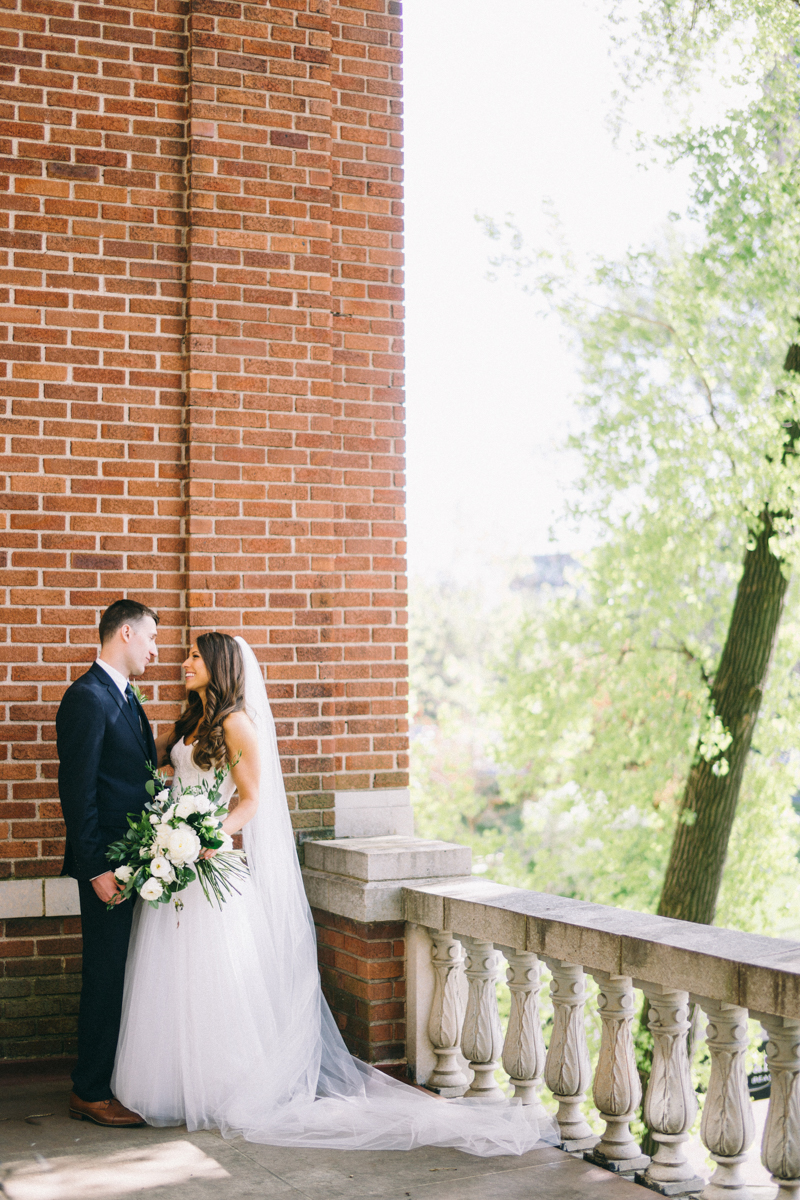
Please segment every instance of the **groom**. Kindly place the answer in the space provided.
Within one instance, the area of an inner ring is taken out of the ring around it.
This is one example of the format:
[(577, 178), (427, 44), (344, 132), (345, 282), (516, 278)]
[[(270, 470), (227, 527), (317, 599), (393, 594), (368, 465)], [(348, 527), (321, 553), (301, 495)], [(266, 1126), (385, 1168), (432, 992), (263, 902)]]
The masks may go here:
[(129, 682), (129, 676), (140, 676), (156, 654), (157, 614), (136, 600), (122, 599), (109, 605), (99, 623), (100, 652), (94, 665), (66, 690), (56, 717), (59, 792), (67, 833), (63, 873), (78, 880), (83, 938), (82, 988), (78, 1026), (78, 1063), (72, 1075), (73, 1089), (69, 1101), (70, 1116), (106, 1126), (128, 1127), (145, 1123), (113, 1097), (110, 1085), (120, 1025), (125, 966), (134, 904), (126, 901), (107, 908), (120, 889), (106, 858), (107, 847), (128, 832), (127, 813), (140, 814), (149, 797), (144, 787), (150, 777), (146, 764), (158, 762), (151, 727)]

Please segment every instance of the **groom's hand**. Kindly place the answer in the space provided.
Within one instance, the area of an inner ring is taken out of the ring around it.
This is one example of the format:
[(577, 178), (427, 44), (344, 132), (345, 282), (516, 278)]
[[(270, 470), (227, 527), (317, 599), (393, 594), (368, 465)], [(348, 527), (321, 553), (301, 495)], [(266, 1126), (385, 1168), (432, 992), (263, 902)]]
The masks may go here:
[(113, 871), (109, 871), (97, 877), (91, 881), (94, 890), (99, 899), (107, 904), (111, 902), (119, 903), (119, 899), (114, 897), (121, 891), (121, 887), (116, 878)]

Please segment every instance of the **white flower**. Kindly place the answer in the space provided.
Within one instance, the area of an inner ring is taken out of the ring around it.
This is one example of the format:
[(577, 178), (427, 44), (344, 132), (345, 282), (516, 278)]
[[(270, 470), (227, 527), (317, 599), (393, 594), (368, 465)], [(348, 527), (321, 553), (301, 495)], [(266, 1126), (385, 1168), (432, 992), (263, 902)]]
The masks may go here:
[(185, 795), (180, 798), (175, 807), (175, 815), (180, 819), (184, 820), (193, 814), (198, 811), (197, 805), (193, 796), (189, 795)]
[(173, 831), (171, 826), (165, 822), (161, 822), (154, 830), (154, 836), (152, 848), (155, 854), (163, 853), (167, 849), (169, 837)]
[(158, 814), (152, 813), (149, 817), (149, 821), (153, 824), (157, 824), (160, 819)]
[(223, 845), (220, 847), (218, 852), (223, 853), (232, 850), (233, 846), (233, 840), (230, 834), (221, 829), (220, 834), (223, 840)]
[(150, 876), (140, 889), (140, 894), (143, 900), (148, 901), (154, 901), (159, 899), (164, 891), (163, 886), (159, 879)]
[(163, 822), (167, 822), (173, 818), (175, 814), (175, 804), (171, 804), (161, 815), (161, 819)]
[(165, 856), (156, 856), (150, 864), (150, 870), (153, 875), (167, 882), (173, 882), (175, 879), (175, 874), (172, 863)]
[(165, 802), (169, 797), (169, 788), (164, 788), (159, 791), (155, 797), (156, 802), (161, 803)]
[(195, 832), (187, 825), (183, 823), (176, 828), (171, 830), (167, 843), (167, 853), (171, 861), (178, 865), (195, 862), (201, 853), (201, 844)]
[(128, 865), (122, 865), (116, 869), (114, 873), (116, 879), (126, 884), (130, 879), (133, 873), (132, 867)]
[(212, 808), (212, 804), (209, 798), (205, 793), (194, 797), (195, 811), (199, 813), (207, 813)]

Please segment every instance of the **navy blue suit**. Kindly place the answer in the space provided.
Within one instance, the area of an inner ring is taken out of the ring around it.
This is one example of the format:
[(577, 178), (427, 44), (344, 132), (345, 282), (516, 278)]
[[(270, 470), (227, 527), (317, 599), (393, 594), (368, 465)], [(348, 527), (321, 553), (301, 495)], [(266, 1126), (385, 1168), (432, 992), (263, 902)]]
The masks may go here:
[(83, 935), (83, 975), (78, 1034), (78, 1063), (72, 1077), (75, 1093), (88, 1103), (112, 1097), (110, 1085), (120, 1024), (125, 965), (134, 903), (128, 900), (109, 911), (95, 893), (90, 880), (112, 868), (105, 856), (108, 846), (128, 832), (127, 814), (140, 814), (149, 797), (144, 787), (150, 777), (147, 764), (156, 764), (156, 749), (152, 732), (141, 705), (128, 703), (111, 677), (96, 663), (66, 691), (55, 719), (59, 760), (59, 792), (67, 833), (63, 873), (78, 879)]

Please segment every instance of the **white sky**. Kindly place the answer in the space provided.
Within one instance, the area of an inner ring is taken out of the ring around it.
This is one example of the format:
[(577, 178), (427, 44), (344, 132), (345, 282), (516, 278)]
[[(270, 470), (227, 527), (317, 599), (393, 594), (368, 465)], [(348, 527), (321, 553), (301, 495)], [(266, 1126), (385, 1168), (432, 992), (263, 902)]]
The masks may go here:
[(615, 148), (605, 123), (617, 79), (609, 61), (607, 31), (590, 2), (569, 0), (405, 0), (405, 24), (408, 376), (410, 566), (412, 574), (456, 573), (465, 579), (484, 576), (491, 558), (575, 549), (568, 535), (557, 546), (548, 540), (549, 523), (561, 508), (571, 466), (553, 447), (563, 437), (577, 381), (555, 320), (536, 318), (536, 304), (508, 282), (487, 282), (488, 258), (496, 249), (473, 219), (477, 211), (500, 218), (509, 210), (534, 239), (544, 235), (542, 198), (553, 199), (570, 245), (613, 256), (654, 236), (671, 210), (685, 207), (687, 174), (639, 169), (631, 155)]

